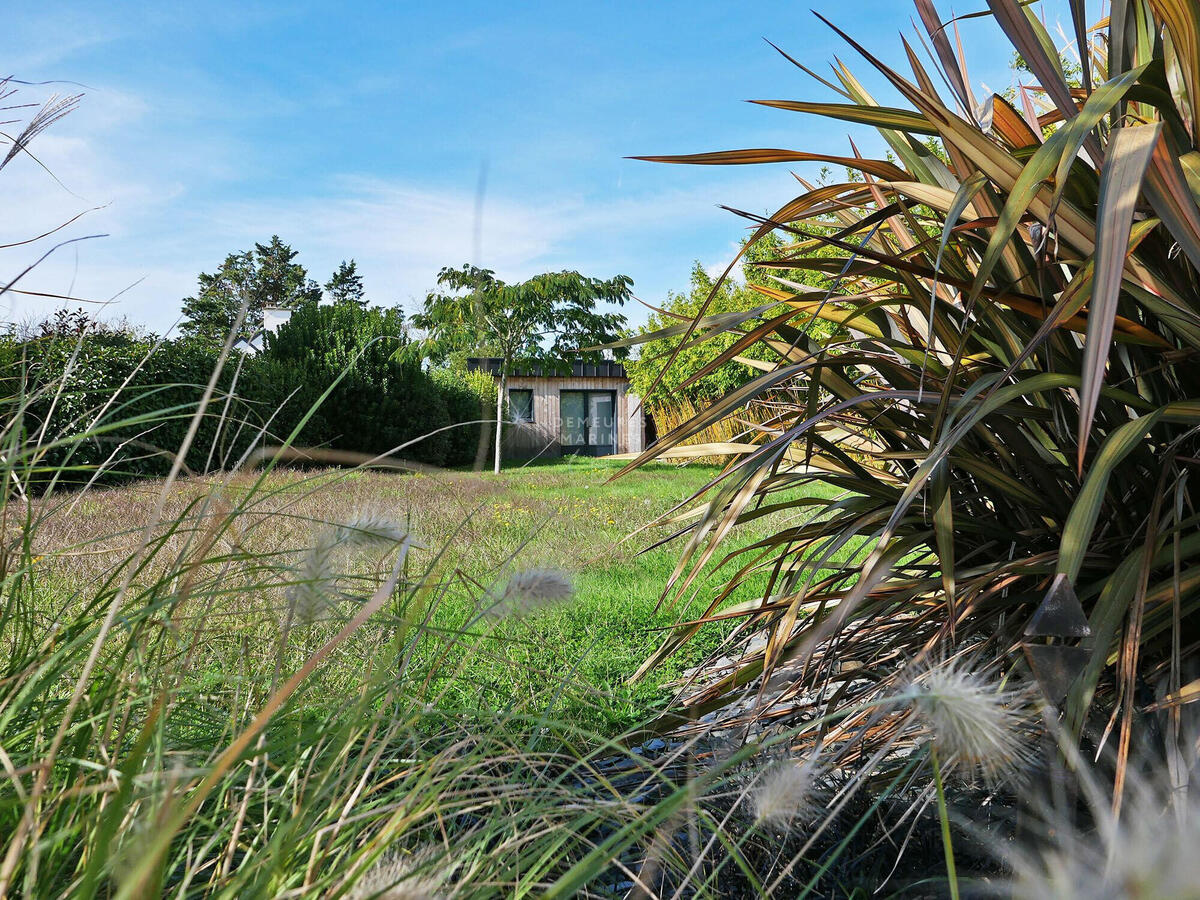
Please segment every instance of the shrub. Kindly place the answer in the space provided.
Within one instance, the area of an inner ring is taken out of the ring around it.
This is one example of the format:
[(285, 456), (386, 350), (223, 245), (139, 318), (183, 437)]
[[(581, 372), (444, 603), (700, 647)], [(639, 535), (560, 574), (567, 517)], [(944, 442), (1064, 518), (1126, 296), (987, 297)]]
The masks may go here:
[[(443, 396), (451, 423), (477, 423), (482, 419), (495, 419), (496, 388), (494, 379), (488, 374), (457, 367), (441, 368), (431, 368), (429, 374), (434, 384)], [(448, 447), (445, 464), (449, 466), (474, 465), (479, 457), (481, 433), (487, 433), (482, 451), (486, 459), (492, 431), (483, 429), (480, 424), (464, 425), (448, 432)]]
[[(773, 359), (773, 352), (759, 338), (769, 332), (768, 320), (787, 313), (787, 309), (755, 289), (755, 285), (771, 288), (784, 283), (815, 290), (825, 279), (817, 270), (777, 268), (773, 264), (796, 253), (796, 243), (771, 233), (744, 247), (741, 256), (746, 283), (714, 278), (696, 260), (687, 293), (670, 292), (660, 312), (653, 313), (635, 337), (621, 343), (641, 343), (641, 354), (625, 363), (632, 387), (653, 417), (658, 434), (665, 434), (697, 415), (698, 410), (753, 379), (760, 363)], [(738, 439), (756, 424), (772, 419), (773, 398), (765, 395), (754, 398), (737, 419), (731, 417), (715, 422), (687, 439), (686, 443), (726, 442)], [(807, 327), (811, 339), (827, 341), (843, 333), (831, 322), (815, 319)], [(833, 259), (827, 247), (808, 247), (813, 257)]]
[[(159, 341), (122, 331), (100, 330), (71, 336), (53, 334), (25, 341), (6, 340), (1, 360), (10, 422), (25, 442), (24, 457), (30, 465), (56, 474), (59, 483), (74, 484), (96, 477), (105, 482), (131, 477), (167, 473), (218, 360), (216, 350), (192, 340)], [(211, 402), (183, 461), (185, 470), (200, 471), (233, 463), (257, 438), (262, 424), (261, 407), (229, 395), (230, 388), (237, 390), (238, 362), (236, 358), (222, 371)]]
[(444, 431), (407, 446), (402, 446), (449, 424), (450, 420), (441, 392), (416, 360), (403, 352), (408, 343), (400, 311), (342, 303), (330, 305), (309, 304), (295, 311), (275, 335), (268, 335), (266, 350), (255, 366), (255, 377), (261, 393), (285, 409), (275, 433), (288, 434), (312, 411), (297, 438), (297, 444), (372, 454), (396, 453), (405, 458), (432, 465), (444, 464), (452, 439)]
[[(762, 315), (745, 319), (746, 314), (773, 304), (748, 287), (727, 281), (718, 286), (697, 261), (692, 270), (689, 289), (686, 293), (669, 292), (661, 313), (652, 313), (639, 335), (642, 351), (639, 357), (625, 362), (632, 390), (647, 398), (657, 380), (665, 402), (684, 397), (694, 403), (710, 402), (752, 379), (755, 370), (738, 361), (722, 361), (751, 328), (762, 323)], [(692, 341), (675, 353), (682, 341), (681, 332), (698, 316), (721, 317), (720, 322), (746, 320), (706, 340)], [(764, 347), (745, 347), (746, 355), (763, 358)]]
[[(282, 442), (303, 422), (296, 445), (382, 455), (450, 423), (445, 400), (451, 396), (461, 414), (479, 418), (478, 383), (467, 377), (436, 382), (402, 351), (406, 344), (400, 314), (351, 304), (300, 309), (260, 356), (230, 354), (183, 462), (184, 471), (203, 472), (233, 466), (257, 441)], [(24, 341), (9, 338), (0, 343), (10, 420), (19, 427), (28, 463), (54, 473), (59, 483), (111, 482), (132, 477), (166, 474), (183, 441), (218, 360), (219, 349), (209, 341), (196, 339), (158, 340), (119, 330), (89, 329), (73, 334), (54, 332)], [(399, 451), (401, 456), (426, 464), (444, 465), (457, 439), (456, 465), (475, 459), (462, 437), (449, 430)]]
[[(784, 385), (796, 394), (775, 425), (757, 434), (696, 519), (675, 589), (686, 591), (688, 566), (706, 560), (735, 522), (767, 514), (781, 516), (778, 534), (747, 557), (734, 582), (767, 568), (773, 577), (759, 607), (742, 611), (753, 629), (769, 632), (769, 644), (690, 702), (717, 705), (749, 679), (798, 656), (815, 664), (793, 669), (796, 691), (836, 690), (838, 708), (847, 710), (900, 675), (900, 661), (970, 648), (998, 660), (1016, 679), (1031, 677), (1021, 647), (1035, 663), (1044, 655), (1023, 633), (1048, 591), (1069, 611), (1078, 597), (1092, 634), (1086, 647), (1046, 647), (1063, 679), (1041, 682), (1078, 737), (1089, 721), (1117, 723), (1120, 773), (1141, 729), (1140, 689), (1171, 698), (1198, 654), (1192, 637), (1200, 626), (1200, 553), (1192, 475), (1200, 416), (1195, 359), (1200, 350), (1200, 183), (1196, 178), (1200, 113), (1195, 11), (1186, 5), (1120, 0), (1094, 44), (1077, 16), (1083, 87), (1072, 89), (1040, 21), (1014, 0), (996, 0), (990, 8), (1040, 85), (1023, 89), (1022, 111), (995, 95), (978, 102), (931, 4), (917, 4), (942, 71), (933, 75), (909, 49), (909, 79), (842, 34), (911, 107), (880, 107), (844, 65), (835, 66), (839, 102), (762, 101), (767, 105), (875, 125), (890, 148), (889, 159), (847, 158), (781, 150), (747, 150), (658, 160), (709, 164), (816, 160), (857, 169), (862, 178), (805, 191), (768, 217), (742, 213), (758, 227), (752, 242), (776, 231), (795, 241), (795, 252), (757, 265), (844, 274), (850, 295), (827, 297), (756, 284), (755, 291), (792, 309), (763, 341), (773, 354), (768, 372), (720, 398), (687, 425), (660, 439), (663, 450)], [(798, 522), (804, 500), (778, 500), (780, 491), (816, 480), (845, 490), (844, 499)], [(803, 331), (815, 317), (847, 329), (852, 339), (840, 345), (815, 342)], [(869, 667), (870, 678), (846, 681), (823, 647), (839, 660)], [(818, 245), (835, 250), (833, 260), (808, 253)], [(683, 639), (673, 636), (649, 666)]]

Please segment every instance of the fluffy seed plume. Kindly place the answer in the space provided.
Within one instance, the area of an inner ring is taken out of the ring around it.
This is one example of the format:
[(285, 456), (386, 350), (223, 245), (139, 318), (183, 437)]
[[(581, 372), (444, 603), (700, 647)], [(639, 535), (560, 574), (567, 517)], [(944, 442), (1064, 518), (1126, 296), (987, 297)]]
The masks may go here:
[(762, 775), (754, 794), (754, 807), (759, 821), (786, 827), (811, 822), (823, 808), (822, 795), (818, 782), (817, 764), (810, 759), (805, 761), (789, 760), (774, 766)]
[(321, 527), (312, 547), (307, 550), (295, 572), (295, 583), (290, 586), (287, 593), (293, 620), (299, 625), (307, 625), (323, 617), (332, 607), (339, 595), (338, 588), (339, 571), (336, 562), (339, 552), (369, 546), (399, 546), (402, 555), (410, 548), (423, 546), (414, 540), (403, 525), (383, 515), (372, 512), (360, 512), (339, 525)]
[(336, 530), (322, 529), (313, 545), (304, 555), (296, 573), (297, 582), (288, 588), (288, 601), (291, 607), (293, 619), (299, 624), (307, 625), (323, 617), (331, 607), (336, 591), (337, 575), (334, 564), (334, 556), (338, 543)]
[(407, 541), (410, 546), (419, 546), (412, 539), (407, 528), (402, 524), (378, 512), (363, 509), (339, 525), (336, 531), (336, 541), (348, 546), (389, 545)]
[(576, 590), (568, 575), (560, 570), (552, 569), (531, 569), (512, 574), (491, 613), (497, 616), (528, 614), (571, 598)]
[(1028, 750), (1023, 728), (1028, 712), (1027, 700), (1023, 694), (1005, 691), (982, 675), (970, 670), (960, 663), (947, 663), (926, 669), (913, 678), (910, 692), (914, 717), (927, 730), (942, 765), (968, 777), (978, 774), (989, 784), (999, 783), (1013, 777), (1026, 759)]
[(356, 883), (348, 895), (351, 900), (441, 900), (450, 896), (444, 889), (443, 880), (431, 875), (413, 871), (425, 857), (422, 853), (415, 856), (395, 854), (383, 858)]
[(1146, 898), (1150, 900), (1200, 900), (1200, 807), (1198, 799), (1183, 800), (1173, 816), (1169, 810), (1166, 792), (1154, 786), (1138, 783), (1136, 776), (1127, 790), (1119, 821), (1113, 814), (1107, 795), (1097, 791), (1097, 801), (1090, 803), (1096, 827), (1081, 830), (1074, 815), (1047, 815), (1044, 834), (1009, 856), (1014, 875), (1010, 895), (1017, 900), (1039, 900), (1050, 897), (1062, 900), (1121, 900), (1125, 898)]

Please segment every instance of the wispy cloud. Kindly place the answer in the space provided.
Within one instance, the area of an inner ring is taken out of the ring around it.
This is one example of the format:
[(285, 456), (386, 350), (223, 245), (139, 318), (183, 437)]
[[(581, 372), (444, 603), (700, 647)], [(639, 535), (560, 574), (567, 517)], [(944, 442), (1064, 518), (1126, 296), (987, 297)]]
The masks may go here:
[[(71, 189), (69, 194), (24, 159), (16, 172), (0, 173), (0, 201), (25, 213), (3, 227), (5, 240), (20, 239), (59, 223), (89, 205), (106, 204), (69, 230), (69, 236), (104, 231), (110, 238), (59, 250), (25, 281), (26, 288), (102, 300), (121, 295), (109, 310), (163, 330), (177, 319), (180, 299), (193, 292), (198, 272), (214, 270), (227, 253), (245, 249), (277, 232), (295, 247), (314, 278), (322, 281), (341, 259), (357, 258), (373, 300), (387, 304), (399, 302), (411, 309), (434, 284), (440, 267), (472, 261), (477, 197), (474, 186), (430, 186), (407, 179), (333, 175), (301, 192), (233, 200), (204, 197), (202, 186), (184, 187), (168, 165), (130, 168), (103, 137), (120, 129), (124, 118), (146, 114), (136, 102), (124, 100), (89, 123), (100, 137), (45, 134), (37, 149), (48, 167)], [(483, 201), (481, 263), (509, 279), (526, 277), (540, 270), (571, 267), (605, 276), (622, 272), (634, 277), (639, 294), (657, 300), (666, 286), (683, 287), (690, 260), (666, 260), (656, 250), (700, 220), (722, 216), (714, 202), (727, 197), (757, 209), (778, 198), (785, 171), (753, 181), (711, 186), (634, 193), (615, 191), (601, 198), (553, 191), (517, 196), (494, 187)], [(54, 307), (52, 300), (10, 298), (2, 312), (24, 319)], [(18, 259), (12, 250), (0, 259), (11, 270), (36, 253), (31, 246)], [(731, 235), (741, 226), (729, 218)]]
[[(621, 159), (627, 154), (780, 146), (844, 153), (850, 130), (864, 153), (883, 152), (867, 130), (737, 102), (760, 91), (818, 98), (828, 93), (804, 79), (761, 42), (762, 23), (728, 4), (614, 2), (599, 10), (580, 4), (351, 4), (334, 16), (312, 1), (224, 0), (189, 6), (122, 0), (101, 4), (64, 0), (42, 9), (30, 4), (5, 20), (0, 59), (21, 78), (71, 78), (91, 87), (82, 108), (32, 148), (70, 191), (65, 191), (27, 159), (0, 173), (0, 242), (26, 238), (94, 205), (104, 205), (60, 236), (105, 232), (112, 236), (60, 249), (25, 282), (30, 289), (104, 299), (122, 292), (115, 310), (161, 330), (171, 324), (201, 271), (212, 271), (227, 254), (279, 234), (296, 248), (312, 275), (323, 281), (342, 258), (357, 258), (376, 302), (412, 304), (433, 287), (439, 268), (473, 260), (478, 165), (490, 161), (479, 261), (510, 279), (559, 268), (632, 276), (637, 294), (651, 303), (685, 287), (694, 258), (712, 270), (733, 255), (747, 224), (715, 207), (720, 202), (763, 213), (777, 208), (799, 191), (785, 167), (731, 169), (660, 167)], [(846, 48), (833, 34), (797, 9), (771, 19), (770, 36), (814, 66)], [(912, 23), (885, 0), (870, 0), (863, 39), (892, 63), (903, 64), (903, 53), (885, 33)], [(0, 252), (0, 276), (21, 270), (50, 240)], [(991, 25), (976, 19), (964, 28), (967, 57), (986, 59)], [(48, 312), (53, 303), (0, 297), (0, 316)], [(863, 65), (856, 70), (881, 102), (893, 102), (886, 80)], [(1003, 82), (1008, 58), (972, 75)], [(824, 0), (818, 6), (837, 19), (838, 3)]]

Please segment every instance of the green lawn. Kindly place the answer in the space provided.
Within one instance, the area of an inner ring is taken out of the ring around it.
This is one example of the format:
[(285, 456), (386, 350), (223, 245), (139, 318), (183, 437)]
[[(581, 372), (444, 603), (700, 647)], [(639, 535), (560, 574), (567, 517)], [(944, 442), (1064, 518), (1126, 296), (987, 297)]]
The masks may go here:
[[(715, 648), (729, 627), (709, 626), (679, 654), (637, 684), (628, 684), (629, 677), (662, 640), (664, 628), (701, 611), (716, 589), (718, 579), (713, 572), (698, 585), (693, 603), (660, 606), (660, 598), (682, 548), (682, 539), (646, 551), (666, 530), (630, 534), (705, 485), (719, 470), (709, 466), (679, 467), (656, 465), (608, 482), (620, 466), (602, 461), (574, 459), (476, 477), (496, 492), (480, 504), (489, 546), (485, 553), (452, 546), (452, 554), (462, 553), (467, 571), (486, 579), (495, 568), (521, 568), (526, 564), (561, 567), (572, 574), (578, 593), (572, 602), (501, 625), (478, 651), (493, 650), (495, 659), (481, 661), (464, 658), (445, 702), (492, 709), (545, 697), (550, 686), (559, 697), (558, 717), (566, 714), (605, 732), (632, 724), (670, 699), (664, 686)], [(437, 618), (458, 624), (467, 612), (450, 602)], [(738, 536), (733, 544), (744, 544), (764, 533), (762, 528)], [(514, 566), (503, 567), (503, 562), (511, 554), (518, 560)]]
[[(658, 608), (662, 592), (684, 543), (680, 539), (646, 551), (668, 528), (631, 534), (700, 489), (720, 471), (712, 466), (653, 464), (610, 482), (620, 465), (606, 461), (575, 458), (507, 470), (500, 475), (446, 472), (411, 475), (366, 471), (276, 472), (254, 488), (246, 476), (221, 490), (229, 504), (247, 503), (229, 542), (260, 569), (234, 578), (229, 563), (207, 565), (206, 600), (161, 596), (180, 589), (177, 580), (146, 589), (146, 601), (185, 607), (172, 615), (182, 635), (195, 628), (187, 678), (198, 680), (219, 709), (237, 702), (243, 685), (255, 684), (263, 691), (281, 652), (285, 671), (299, 664), (353, 609), (352, 603), (309, 631), (294, 628), (279, 651), (284, 591), (270, 584), (312, 538), (317, 521), (340, 521), (364, 508), (403, 521), (427, 549), (412, 554), (409, 576), (437, 587), (414, 592), (403, 608), (392, 609), (339, 650), (302, 692), (314, 718), (362, 679), (362, 665), (393, 640), (405, 690), (420, 692), (431, 706), (469, 716), (499, 712), (544, 715), (608, 735), (641, 720), (668, 701), (671, 681), (718, 646), (730, 626), (709, 626), (679, 653), (636, 685), (627, 680), (663, 638), (663, 630), (702, 611), (729, 570), (710, 571), (694, 585), (690, 602)], [(51, 517), (37, 538), (48, 560), (42, 589), (49, 603), (71, 604), (90, 597), (111, 573), (103, 549), (119, 560), (153, 503), (159, 484), (146, 483), (91, 492), (65, 516)], [(499, 591), (512, 573), (529, 568), (558, 568), (570, 573), (578, 591), (572, 601), (530, 615), (496, 620), (479, 616), (488, 591)], [(213, 488), (214, 480), (192, 479), (178, 485), (167, 512), (171, 516)], [(776, 517), (747, 524), (728, 540), (728, 547), (745, 545), (784, 524)], [(52, 544), (77, 549), (58, 556)], [(760, 583), (730, 600), (747, 599)]]

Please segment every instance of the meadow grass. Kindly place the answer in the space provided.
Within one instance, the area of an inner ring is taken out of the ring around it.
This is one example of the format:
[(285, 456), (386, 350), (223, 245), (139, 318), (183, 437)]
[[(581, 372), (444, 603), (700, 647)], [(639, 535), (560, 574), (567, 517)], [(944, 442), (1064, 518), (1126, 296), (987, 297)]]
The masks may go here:
[[(6, 779), (0, 780), (0, 896), (367, 897), (375, 876), (411, 881), (412, 896), (567, 896), (650, 865), (645, 878), (717, 879), (729, 861), (722, 842), (704, 851), (675, 845), (679, 816), (725, 841), (726, 830), (696, 798), (738, 787), (727, 779), (757, 751), (752, 746), (723, 757), (684, 783), (671, 758), (655, 761), (630, 748), (625, 726), (642, 722), (668, 699), (671, 680), (692, 657), (680, 654), (635, 687), (626, 680), (669, 627), (711, 596), (705, 581), (687, 604), (655, 609), (679, 545), (637, 552), (670, 531), (655, 529), (621, 540), (689, 496), (717, 474), (712, 468), (653, 467), (612, 482), (613, 462), (568, 460), (491, 476), (460, 472), (395, 473), (354, 469), (242, 471), (10, 499), (4, 510), (3, 676), (0, 709)], [(578, 591), (554, 607), (505, 613), (502, 607), (513, 582), (541, 570), (568, 572)], [(717, 646), (727, 626), (717, 625), (692, 647)], [(348, 539), (367, 523), (381, 539)], [(614, 760), (626, 783), (610, 784)], [(301, 616), (299, 597), (319, 600)]]
[[(252, 489), (247, 475), (227, 486), (224, 502), (235, 505), (252, 495), (241, 537), (233, 536), (230, 549), (265, 561), (260, 584), (247, 572), (214, 593), (227, 593), (231, 603), (211, 602), (203, 612), (205, 636), (190, 676), (216, 692), (229, 690), (229, 671), (272, 670), (285, 603), (270, 573), (293, 558), (320, 522), (335, 522), (364, 509), (404, 523), (437, 561), (441, 591), (435, 604), (421, 612), (423, 628), (446, 639), (420, 642), (407, 662), (410, 678), (422, 672), (430, 705), (465, 715), (531, 710), (604, 734), (620, 733), (668, 704), (676, 678), (717, 649), (733, 623), (713, 623), (636, 684), (628, 680), (673, 625), (701, 614), (721, 584), (722, 570), (714, 562), (681, 603), (659, 602), (682, 546), (681, 539), (651, 546), (671, 534), (673, 526), (644, 527), (705, 486), (721, 470), (713, 465), (650, 465), (613, 480), (621, 464), (606, 460), (570, 458), (506, 470), (500, 474), (440, 471), (405, 473), (364, 470), (277, 470)], [(35, 602), (49, 615), (95, 592), (80, 587), (108, 577), (111, 562), (123, 558), (160, 484), (149, 481), (56, 498), (71, 514), (48, 516), (37, 532), (35, 554), (45, 559)], [(568, 572), (577, 592), (571, 600), (535, 614), (496, 621), (480, 614), (482, 600), (495, 595), (512, 573), (534, 567)], [(324, 714), (326, 700), (349, 693), (361, 677), (360, 660), (370, 651), (356, 645), (381, 639), (368, 627), (305, 690), (306, 704), (315, 720)], [(169, 508), (177, 514), (214, 486), (215, 478), (182, 479), (170, 494)], [(298, 654), (339, 621), (335, 612), (298, 639)], [(742, 547), (768, 533), (750, 524), (737, 532), (727, 546)], [(742, 587), (727, 602), (750, 599), (766, 582), (761, 578)]]

